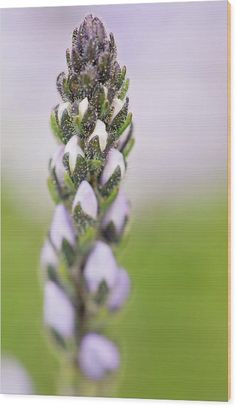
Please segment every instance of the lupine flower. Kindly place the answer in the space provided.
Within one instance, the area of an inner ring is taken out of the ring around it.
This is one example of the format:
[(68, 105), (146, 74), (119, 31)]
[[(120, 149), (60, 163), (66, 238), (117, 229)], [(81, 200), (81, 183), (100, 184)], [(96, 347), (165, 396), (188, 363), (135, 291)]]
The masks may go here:
[(72, 246), (74, 246), (75, 242), (75, 231), (73, 225), (72, 220), (67, 210), (63, 204), (60, 204), (56, 206), (52, 224), (51, 227), (50, 234), (50, 238), (53, 244), (57, 250), (60, 250), (62, 246), (63, 239), (67, 240), (71, 245)]
[(64, 146), (60, 145), (57, 149), (52, 158), (51, 164), (51, 168), (55, 170), (55, 172), (57, 180), (58, 181), (60, 186), (63, 187), (65, 183), (64, 179), (65, 173), (65, 168), (63, 164)]
[(52, 245), (48, 239), (46, 240), (41, 253), (41, 263), (44, 268), (51, 266), (55, 269), (58, 265), (58, 257)]
[(69, 164), (70, 170), (73, 174), (76, 165), (77, 157), (79, 156), (84, 157), (84, 153), (80, 146), (79, 145), (79, 141), (78, 136), (75, 135), (71, 137), (71, 138), (68, 142), (65, 147), (64, 153), (66, 154), (67, 152), (69, 155)]
[(82, 339), (78, 358), (81, 369), (86, 376), (94, 380), (101, 380), (111, 372), (115, 371), (119, 367), (120, 361), (120, 356), (116, 346), (109, 340), (102, 336), (95, 333), (89, 333)]
[(72, 209), (75, 209), (79, 203), (83, 212), (90, 216), (92, 218), (96, 219), (98, 210), (98, 205), (96, 196), (91, 186), (88, 182), (84, 180), (80, 184), (76, 194), (73, 202)]
[(111, 291), (109, 295), (107, 303), (108, 307), (111, 311), (115, 311), (122, 307), (122, 306), (127, 299), (129, 295), (130, 291), (130, 280), (128, 274), (124, 269), (120, 268), (118, 270), (117, 276), (116, 283), (114, 287)]
[(45, 324), (51, 328), (59, 334), (64, 338), (67, 338), (73, 335), (74, 331), (75, 319), (75, 312), (73, 307), (70, 301), (63, 291), (52, 281), (47, 281), (45, 285), (44, 311), (44, 318)]
[(106, 147), (107, 142), (108, 134), (106, 130), (106, 125), (101, 120), (97, 120), (94, 131), (93, 132), (90, 136), (89, 139), (89, 141), (93, 139), (97, 135), (99, 139), (99, 143), (101, 151), (104, 151)]
[(102, 227), (105, 228), (111, 223), (114, 225), (117, 236), (119, 236), (123, 231), (123, 229), (125, 225), (125, 223), (128, 218), (130, 210), (129, 202), (123, 189), (121, 188), (119, 192), (117, 197), (107, 212), (102, 222)]
[(121, 152), (114, 148), (113, 148), (109, 151), (107, 159), (101, 178), (102, 185), (104, 185), (109, 179), (113, 174), (117, 167), (121, 168), (120, 169), (121, 174), (121, 178), (123, 178), (125, 171), (125, 164), (123, 155)]
[(117, 275), (117, 265), (114, 256), (110, 247), (105, 243), (101, 241), (97, 241), (87, 259), (84, 270), (84, 275), (88, 288), (91, 293), (95, 293), (98, 289), (100, 284), (104, 281), (110, 289), (114, 287), (116, 281)]
[(120, 185), (126, 171), (126, 161), (134, 142), (131, 125), (133, 115), (128, 111), (129, 100), (126, 96), (128, 85), (125, 67), (121, 67), (117, 60), (117, 51), (113, 34), (107, 35), (101, 20), (90, 15), (85, 18), (80, 27), (75, 29), (72, 36), (72, 48), (66, 52), (68, 71), (60, 73), (57, 79), (57, 88), (63, 102), (55, 107), (51, 116), (51, 127), (60, 145), (50, 165), (49, 189), (56, 204), (55, 212), (47, 240), (42, 251), (41, 260), (47, 280), (45, 286), (44, 318), (45, 323), (55, 340), (64, 339), (65, 356), (69, 356), (68, 364), (76, 360), (82, 373), (90, 380), (101, 380), (119, 368), (120, 356), (116, 345), (103, 336), (92, 331), (98, 315), (103, 307), (112, 312), (121, 308), (127, 299), (130, 291), (130, 282), (127, 272), (117, 263), (112, 247), (121, 240), (130, 210), (125, 194)]

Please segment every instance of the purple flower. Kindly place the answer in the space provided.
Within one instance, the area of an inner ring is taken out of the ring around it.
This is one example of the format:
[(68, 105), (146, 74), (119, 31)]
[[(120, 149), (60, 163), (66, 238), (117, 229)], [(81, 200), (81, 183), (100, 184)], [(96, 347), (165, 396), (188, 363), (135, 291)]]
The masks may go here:
[(50, 237), (53, 244), (58, 251), (61, 249), (62, 245), (63, 239), (67, 240), (71, 245), (72, 246), (74, 246), (76, 241), (75, 236), (75, 232), (72, 220), (69, 214), (69, 213), (63, 204), (60, 204), (56, 206), (52, 223), (50, 233)]
[(72, 336), (74, 332), (75, 316), (75, 312), (73, 307), (67, 296), (65, 294), (55, 283), (51, 281), (47, 281), (45, 287), (44, 310), (44, 318), (45, 324), (53, 329), (61, 335), (61, 336), (66, 338)]
[(64, 146), (62, 145), (60, 145), (57, 149), (52, 158), (50, 167), (55, 170), (55, 173), (60, 186), (63, 187), (65, 184), (64, 176), (66, 171), (64, 166), (63, 164)]
[(106, 228), (109, 224), (111, 221), (114, 224), (117, 235), (119, 235), (122, 233), (125, 223), (125, 222), (128, 217), (130, 212), (130, 208), (129, 203), (125, 194), (124, 190), (121, 188), (119, 192), (117, 197), (107, 212), (103, 220), (102, 224), (103, 228)]
[(84, 181), (81, 182), (79, 186), (73, 202), (72, 209), (74, 210), (79, 203), (81, 207), (82, 211), (94, 219), (96, 219), (98, 210), (98, 205), (96, 196), (91, 186), (88, 182), (84, 180)]
[(120, 268), (119, 270), (118, 268), (118, 275), (115, 286), (114, 287), (111, 291), (108, 297), (107, 305), (110, 310), (111, 311), (115, 311), (119, 309), (127, 299), (130, 291), (130, 285), (131, 287), (130, 280), (128, 274), (124, 269)]
[(46, 268), (49, 266), (51, 266), (55, 268), (58, 266), (58, 258), (56, 253), (49, 240), (46, 240), (41, 253), (41, 262), (42, 266)]
[(105, 243), (101, 241), (96, 241), (95, 245), (89, 255), (86, 263), (84, 269), (84, 275), (87, 285), (89, 291), (95, 294), (98, 289), (100, 285), (104, 280), (110, 290), (113, 288), (116, 282), (118, 268), (113, 254), (111, 248)]
[(78, 359), (79, 364), (82, 371), (87, 377), (93, 380), (101, 380), (108, 374), (118, 369), (120, 362), (120, 356), (117, 347), (109, 340), (103, 336), (99, 335), (95, 333), (89, 333), (82, 339), (79, 352)]
[(123, 155), (121, 152), (114, 148), (112, 148), (109, 152), (108, 154), (106, 163), (104, 169), (102, 173), (101, 178), (102, 185), (104, 185), (109, 179), (113, 174), (117, 167), (119, 167), (121, 172), (121, 177), (122, 179), (125, 173), (125, 163)]

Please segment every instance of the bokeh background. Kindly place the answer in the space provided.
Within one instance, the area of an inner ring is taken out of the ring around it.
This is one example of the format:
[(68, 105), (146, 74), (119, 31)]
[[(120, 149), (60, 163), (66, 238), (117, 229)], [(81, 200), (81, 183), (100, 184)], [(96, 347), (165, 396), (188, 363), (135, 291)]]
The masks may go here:
[(59, 362), (46, 340), (42, 325), (42, 287), (39, 269), (40, 250), (51, 219), (53, 208), (46, 185), (48, 160), (56, 146), (49, 127), (49, 117), (52, 107), (60, 101), (55, 86), (56, 75), (65, 69), (65, 51), (70, 45), (72, 31), (88, 13), (96, 14), (116, 37), (119, 63), (126, 65), (131, 82), (129, 94), (131, 109), (134, 115), (136, 144), (130, 156), (128, 173), (125, 185), (133, 210), (130, 232), (120, 249), (119, 259), (130, 273), (133, 284), (132, 296), (127, 306), (111, 323), (108, 329), (109, 335), (120, 344), (123, 356), (123, 363), (115, 395), (125, 397), (226, 400), (228, 383), (227, 362), (227, 289), (228, 285), (227, 266), (227, 1), (180, 3), (14, 9), (1, 10), (1, 44), (2, 178), (2, 347), (4, 354), (17, 359), (31, 376), (37, 394), (53, 394), (57, 392)]

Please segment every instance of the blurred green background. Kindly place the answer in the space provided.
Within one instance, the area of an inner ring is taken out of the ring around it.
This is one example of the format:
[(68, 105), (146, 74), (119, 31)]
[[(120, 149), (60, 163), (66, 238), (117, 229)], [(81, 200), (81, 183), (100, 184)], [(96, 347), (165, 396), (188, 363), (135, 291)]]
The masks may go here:
[[(134, 213), (129, 237), (120, 249), (119, 260), (128, 270), (132, 278), (133, 285), (132, 296), (127, 306), (112, 322), (109, 331), (110, 336), (119, 342), (122, 351), (123, 363), (116, 394), (123, 397), (218, 400), (227, 400), (227, 214), (227, 202), (224, 193), (209, 199), (205, 198), (183, 203), (172, 202)], [(2, 207), (2, 347), (4, 352), (15, 357), (21, 361), (31, 375), (37, 392), (41, 394), (53, 394), (57, 393), (58, 373), (58, 361), (46, 342), (42, 326), (42, 294), (38, 264), (40, 251), (50, 220), (50, 211), (46, 213), (44, 223), (37, 216), (37, 212), (29, 214), (23, 211), (17, 200), (12, 201), (8, 188), (4, 187)]]

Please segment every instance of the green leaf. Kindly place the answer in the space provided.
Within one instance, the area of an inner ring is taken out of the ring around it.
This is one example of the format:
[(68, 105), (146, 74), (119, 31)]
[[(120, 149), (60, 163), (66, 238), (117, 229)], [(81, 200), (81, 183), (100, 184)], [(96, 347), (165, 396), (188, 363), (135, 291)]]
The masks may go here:
[(132, 121), (132, 113), (129, 113), (125, 121), (117, 131), (117, 135), (120, 136), (126, 129), (131, 123)]
[(55, 204), (57, 204), (59, 203), (61, 199), (60, 200), (60, 195), (59, 195), (56, 181), (52, 179), (52, 177), (50, 176), (47, 181), (48, 187), (51, 197)]
[(129, 79), (126, 79), (124, 83), (118, 96), (119, 99), (124, 100), (125, 97), (129, 87)]
[(66, 262), (69, 267), (73, 265), (75, 258), (75, 252), (73, 248), (70, 244), (66, 239), (63, 239), (62, 246), (62, 251), (64, 258)]
[(120, 166), (117, 166), (116, 170), (114, 171), (112, 175), (106, 183), (100, 190), (101, 195), (107, 199), (111, 198), (110, 197), (118, 187), (121, 180), (121, 173)]
[(130, 138), (130, 140), (128, 142), (125, 146), (122, 152), (125, 158), (127, 158), (135, 143), (135, 139), (134, 138)]
[(63, 140), (63, 133), (58, 124), (55, 112), (54, 111), (51, 113), (50, 120), (50, 125), (53, 132), (53, 133), (58, 140), (61, 141)]

